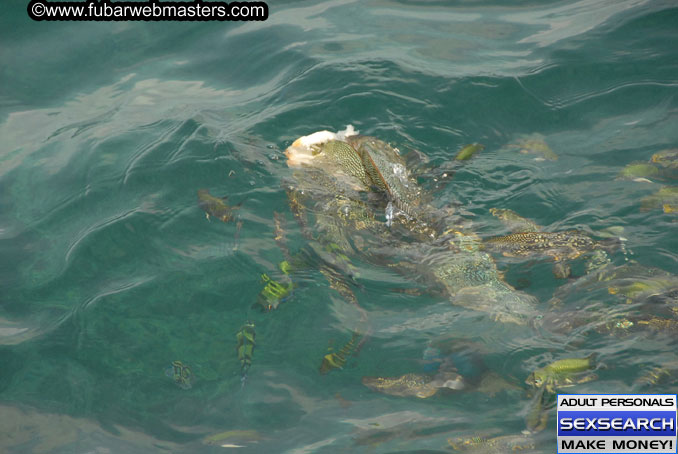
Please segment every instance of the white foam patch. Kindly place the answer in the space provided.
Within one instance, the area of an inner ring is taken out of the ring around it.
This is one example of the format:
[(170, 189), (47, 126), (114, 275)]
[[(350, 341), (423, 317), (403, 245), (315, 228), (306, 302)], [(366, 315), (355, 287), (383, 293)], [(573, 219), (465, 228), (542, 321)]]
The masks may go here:
[(352, 125), (347, 125), (345, 130), (335, 133), (325, 130), (316, 132), (309, 135), (303, 136), (297, 139), (286, 149), (285, 154), (288, 159), (287, 162), (288, 166), (292, 167), (311, 163), (315, 156), (312, 147), (324, 144), (331, 140), (344, 140), (349, 137), (359, 134)]
[(348, 137), (357, 135), (358, 133), (352, 125), (347, 125), (345, 130), (339, 131), (335, 133), (325, 130), (316, 132), (309, 135), (303, 136), (294, 141), (293, 146), (297, 147), (299, 146), (308, 148), (314, 145), (320, 145), (332, 140), (344, 140)]
[(293, 146), (300, 146), (308, 148), (314, 145), (319, 145), (327, 142), (336, 138), (336, 134), (326, 130), (322, 130), (309, 135), (301, 137), (294, 141)]
[(348, 137), (354, 136), (358, 134), (360, 132), (355, 130), (355, 129), (351, 124), (347, 125), (345, 130), (336, 132), (336, 139), (339, 140), (344, 140)]

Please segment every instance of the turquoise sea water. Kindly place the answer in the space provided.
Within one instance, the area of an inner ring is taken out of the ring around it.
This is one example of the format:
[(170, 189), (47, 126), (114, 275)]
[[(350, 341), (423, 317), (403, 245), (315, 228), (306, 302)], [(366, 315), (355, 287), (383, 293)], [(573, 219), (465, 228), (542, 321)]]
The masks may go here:
[[(352, 289), (370, 319), (371, 333), (358, 355), (350, 356), (342, 369), (319, 374), (322, 357), (348, 343), (360, 317), (314, 268), (293, 272), (294, 292), (277, 310), (265, 313), (252, 309), (263, 286), (261, 274), (283, 280), (278, 264), (284, 257), (274, 239), (274, 211), (283, 214), (290, 250), (303, 250), (308, 243), (288, 206), (282, 181), (290, 175), (282, 152), (297, 137), (322, 129), (339, 130), (347, 125), (391, 143), (423, 169), (420, 180), (438, 208), (455, 206), (481, 238), (507, 232), (487, 211), (493, 207), (512, 209), (550, 231), (582, 229), (600, 240), (609, 230), (626, 239), (609, 257), (628, 285), (661, 272), (678, 274), (678, 217), (660, 203), (646, 210), (641, 200), (676, 182), (673, 174), (621, 180), (617, 175), (631, 162), (648, 162), (655, 152), (678, 147), (678, 10), (671, 1), (310, 1), (269, 2), (270, 19), (252, 23), (32, 22), (26, 14), (26, 2), (15, 0), (0, 5), (0, 449), (4, 452), (175, 452), (338, 453), (453, 452), (448, 438), (517, 435), (524, 431), (532, 399), (527, 375), (554, 360), (597, 354), (597, 379), (566, 390), (578, 393), (676, 392), (675, 329), (608, 332), (599, 326), (634, 309), (635, 316), (660, 315), (670, 321), (673, 282), (630, 303), (607, 281), (554, 279), (549, 258), (496, 259), (508, 283), (538, 298), (538, 313), (591, 314), (569, 329), (512, 325), (493, 321), (489, 314), (453, 305), (424, 283), (408, 281), (401, 274), (358, 261)], [(430, 349), (455, 360), (458, 371), (476, 385), (467, 391), (442, 391), (427, 399), (380, 394), (361, 384), (362, 377), (433, 373), (425, 359)], [(206, 219), (196, 199), (199, 188), (243, 206), (238, 211), (240, 223)], [(237, 330), (249, 319), (255, 323), (257, 344), (244, 388), (235, 347)], [(546, 429), (533, 435), (536, 452), (554, 452), (555, 408), (550, 408)], [(178, 387), (164, 372), (177, 359), (192, 368), (191, 388)], [(462, 167), (451, 161), (463, 144), (481, 142), (486, 148)], [(650, 388), (638, 382), (655, 367), (666, 367), (669, 375)], [(528, 141), (547, 144), (558, 160), (519, 152), (530, 148)], [(574, 276), (585, 275), (583, 259), (572, 262)], [(479, 387), (482, 377), (493, 377), (495, 384)], [(442, 173), (455, 171), (452, 179), (441, 185)]]

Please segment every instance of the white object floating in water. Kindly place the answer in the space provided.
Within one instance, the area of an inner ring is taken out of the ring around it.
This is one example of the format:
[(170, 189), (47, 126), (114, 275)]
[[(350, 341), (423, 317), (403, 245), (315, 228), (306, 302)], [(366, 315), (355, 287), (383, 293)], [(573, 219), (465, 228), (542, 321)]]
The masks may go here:
[(320, 145), (332, 140), (345, 140), (343, 139), (359, 134), (352, 125), (347, 125), (346, 129), (335, 133), (325, 130), (316, 132), (306, 136), (302, 136), (293, 142), (292, 146), (297, 146), (310, 147), (314, 145)]
[(345, 140), (346, 138), (359, 134), (352, 125), (347, 125), (345, 130), (336, 133), (325, 130), (316, 132), (309, 135), (303, 136), (297, 139), (286, 149), (285, 154), (288, 160), (287, 163), (290, 167), (304, 164), (308, 164), (314, 159), (313, 148), (333, 140)]
[(314, 145), (319, 145), (327, 142), (336, 138), (336, 134), (326, 130), (322, 130), (309, 135), (301, 137), (294, 141), (293, 146), (310, 147)]
[(353, 125), (348, 124), (350, 125), (347, 125), (345, 130), (336, 132), (336, 139), (339, 140), (344, 140), (348, 137), (354, 136), (358, 134), (359, 132), (354, 129)]

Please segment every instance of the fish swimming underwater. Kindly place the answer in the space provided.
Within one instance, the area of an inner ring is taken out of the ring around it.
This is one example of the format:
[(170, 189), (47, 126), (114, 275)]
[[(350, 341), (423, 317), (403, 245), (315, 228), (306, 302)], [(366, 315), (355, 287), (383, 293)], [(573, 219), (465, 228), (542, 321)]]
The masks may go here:
[(180, 361), (175, 359), (172, 364), (165, 369), (165, 375), (173, 379), (174, 383), (183, 389), (189, 389), (192, 387), (194, 379), (193, 374), (191, 368)]
[(526, 383), (537, 388), (544, 387), (546, 391), (553, 393), (556, 389), (566, 387), (573, 386), (576, 384), (588, 382), (597, 378), (596, 374), (582, 374), (594, 368), (596, 355), (592, 354), (584, 358), (569, 358), (558, 360), (533, 372), (526, 380)]
[(229, 222), (235, 217), (235, 211), (239, 209), (242, 203), (235, 206), (231, 206), (226, 203), (227, 197), (219, 198), (211, 195), (207, 189), (200, 189), (198, 192), (198, 206), (205, 211), (206, 217), (209, 220), (211, 216), (224, 222)]
[(344, 366), (349, 356), (355, 353), (359, 345), (359, 341), (361, 337), (359, 333), (353, 333), (351, 339), (338, 351), (327, 354), (323, 357), (323, 360), (319, 370), (321, 374), (325, 374), (334, 369), (341, 368)]
[(236, 335), (237, 344), (236, 348), (239, 362), (240, 360), (241, 367), (241, 381), (243, 387), (247, 379), (249, 369), (252, 363), (254, 348), (256, 345), (255, 339), (256, 335), (254, 323), (248, 321), (248, 322), (243, 325)]
[(397, 377), (363, 377), (362, 383), (369, 388), (385, 394), (403, 397), (409, 397), (428, 398), (436, 394), (439, 390), (447, 388), (457, 390), (463, 389), (464, 386), (463, 379), (459, 374), (452, 372), (442, 372), (434, 376), (425, 374), (410, 373)]

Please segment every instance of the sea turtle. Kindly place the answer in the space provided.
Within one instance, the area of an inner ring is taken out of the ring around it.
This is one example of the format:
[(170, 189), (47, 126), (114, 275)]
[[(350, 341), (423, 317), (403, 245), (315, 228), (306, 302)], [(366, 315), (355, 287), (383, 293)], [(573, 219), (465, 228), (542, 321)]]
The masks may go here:
[(456, 236), (448, 240), (444, 248), (427, 245), (409, 245), (409, 260), (416, 265), (416, 275), (424, 282), (428, 282), (442, 289), (444, 295), (455, 305), (478, 311), (489, 313), (494, 320), (502, 322), (527, 325), (536, 315), (536, 298), (516, 290), (503, 280), (491, 256), (480, 249), (480, 240), (475, 236), (457, 232)]
[[(354, 129), (349, 126), (346, 131), (335, 133), (323, 131), (299, 138), (285, 152), (292, 177), (284, 182), (291, 210), (309, 242), (297, 256), (305, 259), (289, 261), (314, 264), (346, 302), (355, 306), (361, 314), (360, 326), (354, 327), (352, 339), (340, 350), (325, 355), (320, 366), (321, 374), (342, 367), (350, 355), (354, 355), (365, 341), (370, 329), (366, 313), (354, 295), (355, 259), (378, 266), (388, 266), (409, 279), (434, 285), (454, 304), (489, 313), (498, 321), (525, 324), (535, 316), (536, 299), (517, 291), (502, 280), (491, 257), (479, 247), (480, 239), (471, 232), (443, 230), (444, 216), (427, 203), (427, 196), (405, 165), (405, 161), (396, 149), (376, 138), (356, 135)], [(391, 393), (430, 395), (441, 386), (434, 376), (408, 374), (402, 377), (382, 379), (380, 386), (387, 386)], [(278, 219), (276, 223), (276, 238), (284, 238)]]
[[(534, 316), (535, 299), (517, 291), (502, 280), (491, 257), (479, 248), (480, 240), (471, 232), (456, 230), (451, 234), (439, 226), (443, 221), (439, 212), (426, 203), (426, 195), (405, 166), (405, 161), (393, 147), (376, 138), (356, 135), (352, 127), (341, 133), (323, 131), (299, 138), (286, 151), (289, 167), (293, 169), (293, 180), (286, 186), (292, 210), (310, 236), (347, 256), (358, 255), (361, 259), (380, 266), (387, 264), (408, 277), (437, 284), (454, 304), (490, 313), (498, 320), (525, 324), (527, 318)], [(310, 228), (310, 222), (314, 218), (316, 228)], [(384, 221), (380, 220), (379, 213), (384, 213)]]

